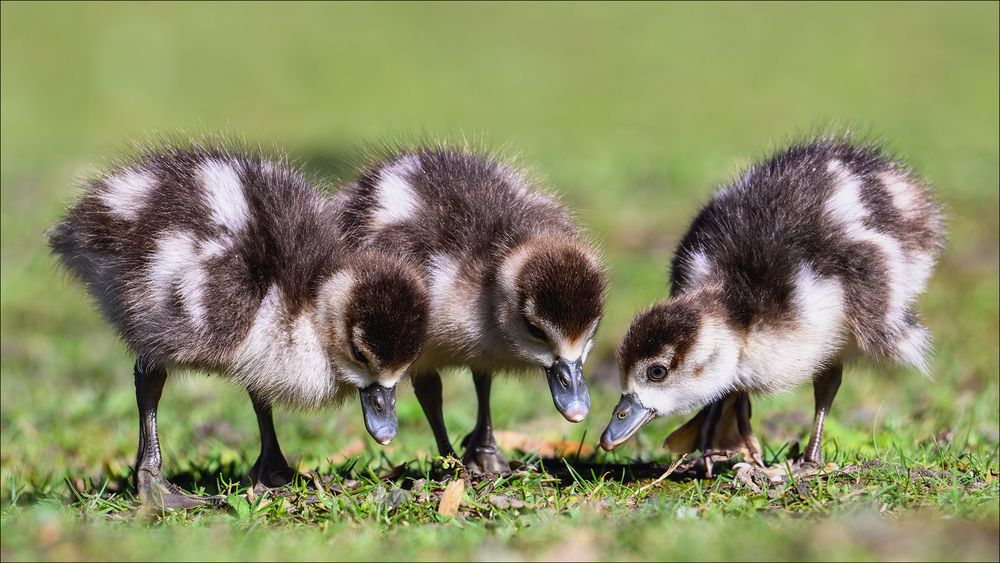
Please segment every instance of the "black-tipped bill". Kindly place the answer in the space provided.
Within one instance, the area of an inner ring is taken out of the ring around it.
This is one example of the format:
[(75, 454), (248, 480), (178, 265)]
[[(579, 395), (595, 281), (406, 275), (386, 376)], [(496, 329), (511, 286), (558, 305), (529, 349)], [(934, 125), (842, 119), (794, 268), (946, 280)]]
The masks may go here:
[(379, 444), (386, 445), (395, 437), (398, 429), (398, 421), (395, 406), (395, 389), (382, 386), (376, 383), (359, 390), (366, 429)]
[(545, 370), (547, 379), (555, 406), (566, 419), (572, 422), (579, 422), (583, 420), (589, 411), (591, 404), (589, 393), (584, 378), (581, 358), (572, 363), (560, 358)]
[(609, 451), (626, 441), (647, 423), (657, 416), (654, 411), (643, 406), (635, 393), (623, 394), (613, 413), (612, 418), (604, 432), (601, 439), (601, 446), (604, 450)]

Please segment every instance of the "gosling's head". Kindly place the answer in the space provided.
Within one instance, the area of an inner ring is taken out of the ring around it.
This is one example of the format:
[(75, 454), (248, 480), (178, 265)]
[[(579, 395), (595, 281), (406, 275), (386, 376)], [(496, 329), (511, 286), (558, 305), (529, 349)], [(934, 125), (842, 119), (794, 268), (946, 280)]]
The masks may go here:
[(584, 419), (590, 408), (590, 398), (583, 375), (583, 365), (593, 344), (593, 339), (604, 310), (607, 277), (603, 267), (591, 250), (579, 241), (547, 236), (537, 236), (513, 248), (507, 255), (500, 270), (498, 287), (497, 312), (501, 332), (516, 355), (527, 362), (544, 368), (555, 406), (566, 419), (576, 423)]
[(736, 369), (739, 352), (737, 335), (724, 319), (712, 298), (708, 294), (694, 293), (655, 305), (637, 315), (617, 351), (623, 394), (602, 437), (601, 444), (605, 450), (610, 450), (626, 441), (647, 423), (657, 417), (689, 411), (702, 406), (721, 396), (733, 387), (737, 376)]
[(338, 379), (359, 389), (366, 427), (377, 443), (386, 444), (395, 436), (398, 426), (395, 408), (395, 388), (412, 362), (417, 358), (426, 339), (429, 303), (425, 287), (417, 271), (393, 255), (377, 252), (360, 252), (350, 258), (345, 266), (320, 287), (320, 315), (326, 324), (327, 350)]

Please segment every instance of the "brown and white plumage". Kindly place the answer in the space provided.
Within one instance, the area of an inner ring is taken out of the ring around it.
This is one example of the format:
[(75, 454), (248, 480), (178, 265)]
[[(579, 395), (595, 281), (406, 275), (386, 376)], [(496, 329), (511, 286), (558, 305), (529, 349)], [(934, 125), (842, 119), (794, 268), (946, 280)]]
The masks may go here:
[[(650, 418), (710, 405), (700, 416), (707, 417), (710, 407), (722, 412), (734, 408), (733, 394), (778, 392), (811, 380), (832, 400), (840, 381), (840, 367), (845, 350), (852, 342), (863, 354), (928, 371), (929, 336), (915, 312), (915, 300), (924, 290), (942, 243), (943, 219), (923, 182), (906, 167), (874, 147), (838, 139), (820, 139), (791, 147), (754, 166), (734, 182), (719, 190), (696, 218), (678, 248), (672, 264), (672, 298), (640, 313), (620, 344), (619, 359), (625, 394), (602, 442), (609, 448), (622, 442)], [(821, 458), (818, 439), (823, 429), (818, 409), (811, 461)], [(743, 414), (744, 436), (750, 443), (748, 403)], [(703, 449), (708, 445), (675, 438), (675, 442)], [(828, 401), (816, 402), (824, 417)]]
[(581, 371), (603, 311), (606, 276), (601, 262), (568, 213), (554, 198), (538, 190), (524, 173), (496, 157), (453, 148), (424, 147), (387, 153), (335, 198), (346, 238), (362, 247), (391, 251), (422, 267), (431, 299), (431, 318), (427, 347), (412, 369), (416, 391), (432, 425), (442, 455), (452, 451), (440, 414), (440, 382), (436, 372), (449, 366), (470, 366), (479, 390), (480, 416), (465, 459), (474, 469), (505, 470), (508, 464), (497, 451), (489, 427), (488, 397), (490, 376), (495, 372), (546, 369), (556, 407), (568, 418), (577, 422), (586, 414), (590, 403)]
[(371, 416), (362, 392), (368, 427), (380, 442), (391, 439), (395, 424), (391, 390), (420, 351), (426, 332), (427, 296), (420, 274), (391, 253), (349, 251), (338, 235), (329, 201), (289, 166), (250, 154), (221, 148), (195, 147), (149, 151), (87, 183), (82, 198), (50, 232), (50, 245), (63, 264), (85, 284), (107, 320), (139, 358), (137, 373), (158, 375), (174, 368), (191, 368), (227, 376), (246, 387), (257, 405), (266, 408), (269, 425), (271, 402), (309, 409), (336, 402), (358, 389), (376, 390), (383, 415)]

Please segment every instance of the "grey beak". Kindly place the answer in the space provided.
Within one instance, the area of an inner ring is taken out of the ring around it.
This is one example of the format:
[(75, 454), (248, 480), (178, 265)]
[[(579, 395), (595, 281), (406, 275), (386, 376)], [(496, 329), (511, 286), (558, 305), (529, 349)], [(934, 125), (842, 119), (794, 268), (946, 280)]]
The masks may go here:
[(388, 444), (396, 435), (398, 428), (398, 421), (395, 406), (395, 389), (382, 386), (376, 383), (359, 390), (366, 429), (377, 442), (382, 445)]
[(547, 379), (555, 406), (566, 419), (572, 422), (581, 422), (589, 411), (591, 404), (589, 393), (584, 379), (581, 358), (571, 363), (559, 357), (553, 364), (545, 370)]
[(609, 451), (626, 441), (647, 423), (656, 416), (655, 412), (643, 406), (635, 393), (623, 394), (613, 413), (612, 418), (604, 432), (601, 439), (601, 446), (604, 450)]

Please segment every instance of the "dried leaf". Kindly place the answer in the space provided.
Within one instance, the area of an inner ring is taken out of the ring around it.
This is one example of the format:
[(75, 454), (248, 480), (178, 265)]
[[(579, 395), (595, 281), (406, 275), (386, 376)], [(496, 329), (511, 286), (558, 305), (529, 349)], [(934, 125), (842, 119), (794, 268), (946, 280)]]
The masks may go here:
[(326, 459), (331, 465), (338, 465), (350, 459), (359, 455), (365, 451), (365, 443), (360, 439), (355, 439), (346, 446), (333, 454)]
[(454, 517), (457, 513), (458, 509), (461, 504), (465, 486), (465, 481), (462, 479), (457, 479), (448, 483), (442, 495), (438, 508), (438, 512), (443, 515)]
[(510, 431), (495, 431), (495, 437), (502, 450), (518, 450), (528, 453), (536, 453), (543, 457), (567, 457), (579, 455), (588, 456), (593, 453), (593, 447), (589, 444), (571, 440), (553, 439), (544, 439), (518, 432)]

